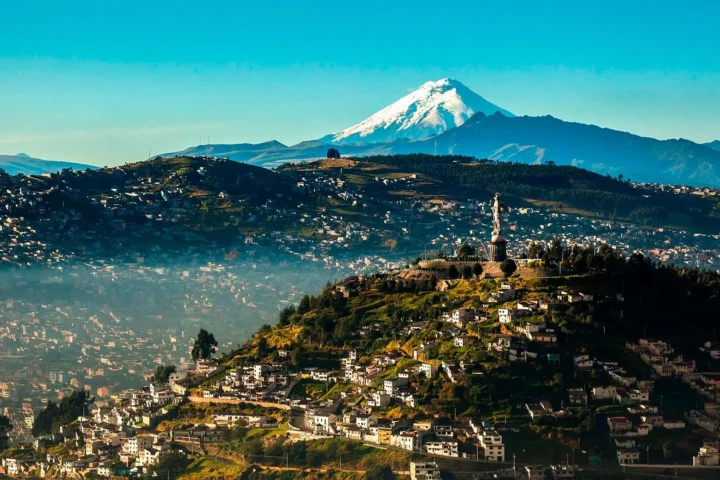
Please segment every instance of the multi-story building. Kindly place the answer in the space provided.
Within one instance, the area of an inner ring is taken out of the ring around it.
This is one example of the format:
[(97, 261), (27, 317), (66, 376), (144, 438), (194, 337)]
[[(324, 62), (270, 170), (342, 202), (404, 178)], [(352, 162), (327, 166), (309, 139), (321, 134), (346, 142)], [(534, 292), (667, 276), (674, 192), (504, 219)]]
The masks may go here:
[(497, 431), (489, 429), (483, 429), (478, 436), (478, 438), (480, 445), (484, 450), (485, 459), (490, 461), (505, 462), (505, 450), (502, 437)]
[(428, 454), (445, 456), (452, 457), (459, 457), (458, 442), (454, 440), (439, 440), (437, 441), (429, 441), (425, 444), (425, 448)]
[(410, 475), (412, 480), (440, 480), (441, 476), (440, 471), (436, 463), (430, 462), (410, 462)]

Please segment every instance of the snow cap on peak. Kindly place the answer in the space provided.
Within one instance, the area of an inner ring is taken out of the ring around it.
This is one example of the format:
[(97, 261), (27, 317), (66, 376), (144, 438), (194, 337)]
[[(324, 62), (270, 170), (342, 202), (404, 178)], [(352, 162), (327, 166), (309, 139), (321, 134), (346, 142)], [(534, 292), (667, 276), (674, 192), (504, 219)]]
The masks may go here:
[(451, 86), (458, 84), (464, 86), (462, 83), (456, 80), (447, 77), (434, 81), (428, 81), (423, 84), (420, 88), (439, 88)]
[(361, 142), (366, 143), (378, 143), (396, 140), (401, 138), (415, 140), (441, 133), (450, 128), (460, 126), (475, 113), (480, 112), (489, 115), (498, 112), (507, 116), (513, 115), (491, 103), (475, 93), (460, 82), (449, 78), (444, 78), (439, 80), (426, 82), (416, 90), (371, 116), (362, 122), (332, 136), (332, 143), (344, 144)]

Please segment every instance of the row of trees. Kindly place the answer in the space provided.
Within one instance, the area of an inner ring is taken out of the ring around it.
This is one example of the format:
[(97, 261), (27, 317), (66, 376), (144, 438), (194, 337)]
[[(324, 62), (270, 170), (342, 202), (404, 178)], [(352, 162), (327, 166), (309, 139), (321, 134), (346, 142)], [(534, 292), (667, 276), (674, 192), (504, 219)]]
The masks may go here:
[(475, 263), (472, 267), (469, 265), (465, 265), (459, 270), (455, 264), (451, 264), (448, 268), (447, 272), (448, 278), (453, 279), (463, 278), (464, 279), (470, 279), (474, 276), (479, 277), (483, 272), (482, 266), (478, 263)]
[[(451, 264), (448, 268), (447, 273), (449, 279), (470, 279), (474, 277), (478, 277), (483, 273), (483, 269), (481, 263), (475, 263), (472, 267), (469, 265), (464, 265), (460, 270), (455, 264)], [(500, 269), (506, 278), (510, 276), (517, 270), (517, 265), (515, 261), (511, 259), (507, 259), (500, 263)]]
[(50, 400), (35, 418), (32, 430), (33, 436), (39, 436), (44, 434), (48, 434), (54, 431), (56, 426), (69, 423), (75, 420), (81, 415), (85, 414), (88, 407), (94, 400), (87, 391), (73, 391), (70, 395), (66, 396), (57, 404)]

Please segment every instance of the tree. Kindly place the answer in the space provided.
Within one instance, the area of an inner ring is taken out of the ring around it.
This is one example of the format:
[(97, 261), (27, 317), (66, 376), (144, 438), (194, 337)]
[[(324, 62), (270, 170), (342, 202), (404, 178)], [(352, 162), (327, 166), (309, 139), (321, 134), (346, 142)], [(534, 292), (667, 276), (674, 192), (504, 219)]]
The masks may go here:
[(175, 479), (186, 469), (189, 464), (189, 462), (185, 454), (178, 452), (171, 452), (164, 455), (161, 455), (158, 464), (149, 468), (149, 473), (153, 476), (163, 479)]
[(297, 308), (297, 313), (301, 315), (308, 313), (311, 309), (310, 296), (306, 295), (302, 297), (300, 302)]
[(204, 329), (200, 329), (191, 351), (191, 356), (194, 362), (209, 359), (217, 348), (218, 344), (213, 334), (210, 333)]
[(673, 441), (669, 440), (664, 443), (662, 449), (663, 447), (663, 455), (666, 460), (671, 460), (673, 457), (673, 452), (675, 448), (675, 445)]
[(0, 453), (9, 447), (9, 441), (8, 436), (13, 427), (8, 417), (6, 416), (0, 416)]
[(366, 480), (393, 480), (395, 477), (390, 467), (386, 465), (382, 466), (377, 466), (366, 472)]
[(33, 436), (39, 436), (47, 433), (51, 433), (56, 425), (69, 423), (75, 420), (87, 411), (87, 407), (93, 400), (86, 391), (73, 391), (71, 395), (65, 396), (59, 404), (57, 404), (49, 400), (46, 405), (36, 416), (32, 429)]
[(473, 272), (475, 276), (479, 277), (483, 272), (482, 266), (478, 263), (475, 263), (473, 266)]
[(336, 148), (329, 148), (327, 152), (327, 158), (332, 159), (337, 159), (341, 158), (340, 151)]
[(472, 277), (473, 273), (472, 269), (469, 265), (465, 265), (462, 269), (462, 277), (465, 279), (469, 279)]
[(153, 378), (155, 382), (165, 383), (169, 380), (169, 376), (176, 371), (176, 365), (162, 365), (157, 367)]
[(466, 243), (464, 243), (459, 249), (457, 253), (457, 256), (461, 258), (470, 257), (474, 256), (476, 252), (474, 247)]
[(500, 268), (506, 278), (510, 276), (517, 270), (517, 266), (514, 260), (510, 259), (506, 259), (501, 263)]
[(459, 273), (457, 268), (453, 263), (448, 269), (448, 277), (451, 279), (457, 279), (459, 275)]
[(296, 309), (293, 305), (289, 305), (291, 306), (286, 307), (280, 312), (279, 321), (279, 326), (285, 326), (289, 324), (292, 316), (296, 313)]

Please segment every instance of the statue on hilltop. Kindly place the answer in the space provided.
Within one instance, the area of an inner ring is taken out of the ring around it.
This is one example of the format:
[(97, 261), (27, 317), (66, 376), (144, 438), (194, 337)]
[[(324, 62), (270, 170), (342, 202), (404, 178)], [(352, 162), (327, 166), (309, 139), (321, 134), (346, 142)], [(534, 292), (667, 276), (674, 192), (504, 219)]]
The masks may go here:
[(496, 192), (492, 203), (493, 225), (492, 237), (489, 246), (489, 261), (500, 262), (504, 261), (507, 257), (506, 245), (507, 241), (502, 237), (502, 210), (508, 211), (507, 206), (500, 201), (500, 194)]
[(492, 204), (493, 218), (493, 236), (502, 236), (502, 217), (501, 213), (503, 209), (507, 211), (507, 206), (500, 201), (500, 194), (495, 192), (494, 200)]

